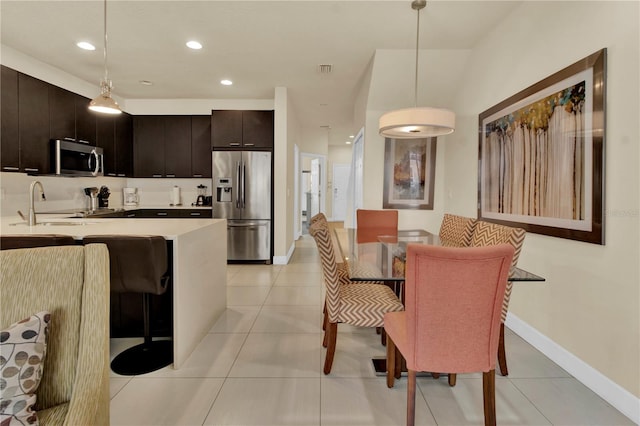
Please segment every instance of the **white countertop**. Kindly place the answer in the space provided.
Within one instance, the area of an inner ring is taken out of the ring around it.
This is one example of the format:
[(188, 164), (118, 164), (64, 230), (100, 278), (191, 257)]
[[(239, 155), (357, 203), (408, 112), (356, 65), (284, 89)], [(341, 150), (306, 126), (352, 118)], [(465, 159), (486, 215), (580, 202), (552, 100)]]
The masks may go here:
[(76, 240), (88, 235), (160, 235), (170, 240), (174, 240), (179, 236), (225, 220), (223, 219), (160, 219), (156, 218), (144, 219), (106, 218), (102, 219), (88, 218), (68, 218), (68, 215), (38, 215), (36, 226), (27, 226), (19, 216), (5, 217), (0, 218), (0, 235), (22, 235), (55, 234), (72, 235)]

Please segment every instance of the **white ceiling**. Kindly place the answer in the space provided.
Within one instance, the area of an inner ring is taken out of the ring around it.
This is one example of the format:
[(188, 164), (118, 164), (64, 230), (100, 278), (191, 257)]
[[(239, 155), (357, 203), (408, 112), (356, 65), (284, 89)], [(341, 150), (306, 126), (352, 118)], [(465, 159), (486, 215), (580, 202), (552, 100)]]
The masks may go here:
[[(113, 80), (115, 94), (126, 99), (273, 99), (275, 86), (287, 87), (290, 101), (302, 126), (310, 130), (329, 125), (330, 144), (341, 144), (358, 129), (352, 123), (355, 94), (376, 49), (415, 49), (416, 13), (405, 0), (383, 1), (208, 1), (108, 0), (109, 77)], [(62, 1), (1, 0), (1, 43), (88, 82), (98, 84), (103, 74), (103, 1)], [(469, 49), (520, 3), (515, 1), (477, 1), (432, 0), (421, 13), (420, 49)], [(74, 45), (81, 40), (91, 41), (98, 49), (92, 52), (84, 51)], [(185, 42), (194, 38), (204, 45), (202, 50), (194, 51), (185, 47)], [(333, 71), (328, 75), (319, 73), (318, 64), (333, 64)], [(218, 83), (223, 78), (234, 80), (234, 86), (223, 86)], [(139, 80), (152, 80), (153, 86), (140, 85)]]

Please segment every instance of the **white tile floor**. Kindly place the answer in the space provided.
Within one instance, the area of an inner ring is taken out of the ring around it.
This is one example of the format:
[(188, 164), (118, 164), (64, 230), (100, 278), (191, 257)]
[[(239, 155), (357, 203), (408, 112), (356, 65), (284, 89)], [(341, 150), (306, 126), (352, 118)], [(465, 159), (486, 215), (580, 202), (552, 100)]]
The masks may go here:
[[(402, 425), (405, 420), (406, 378), (399, 379), (393, 389), (387, 389), (384, 377), (375, 375), (370, 360), (371, 356), (384, 356), (385, 350), (376, 334), (370, 330), (340, 325), (336, 354), (331, 374), (326, 376), (321, 372), (325, 352), (321, 345), (321, 321), (322, 287), (321, 270), (313, 240), (307, 236), (298, 241), (291, 263), (284, 266), (228, 265), (228, 308), (181, 369), (176, 371), (169, 367), (149, 374), (133, 377), (111, 376), (111, 425)], [(509, 330), (506, 345), (510, 373), (507, 379), (497, 374), (496, 387), (497, 422), (502, 425), (625, 425), (633, 423), (543, 355)], [(483, 424), (481, 374), (459, 375), (455, 388), (448, 387), (446, 378), (419, 377), (416, 404), (416, 425), (460, 425)], [(112, 356), (140, 340), (136, 339), (113, 339), (111, 347)]]

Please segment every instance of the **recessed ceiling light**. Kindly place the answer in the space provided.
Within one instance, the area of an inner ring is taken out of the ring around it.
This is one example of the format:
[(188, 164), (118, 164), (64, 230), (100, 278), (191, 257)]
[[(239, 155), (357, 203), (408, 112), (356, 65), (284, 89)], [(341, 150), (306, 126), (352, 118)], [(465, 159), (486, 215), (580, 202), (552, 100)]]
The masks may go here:
[(354, 137), (354, 135), (350, 135), (349, 138), (353, 139)]
[(192, 40), (186, 43), (186, 46), (192, 49), (197, 50), (201, 49), (202, 48), (202, 44), (196, 41)]
[(96, 49), (94, 45), (90, 43), (85, 41), (81, 41), (76, 44), (79, 48), (92, 51)]
[(153, 82), (152, 82), (148, 80), (140, 80), (139, 82), (140, 84), (149, 86), (153, 85)]
[(351, 141), (345, 141), (346, 144), (349, 145), (351, 144)]
[(227, 79), (224, 79), (220, 81), (220, 84), (228, 86), (232, 85), (233, 83), (232, 81)]

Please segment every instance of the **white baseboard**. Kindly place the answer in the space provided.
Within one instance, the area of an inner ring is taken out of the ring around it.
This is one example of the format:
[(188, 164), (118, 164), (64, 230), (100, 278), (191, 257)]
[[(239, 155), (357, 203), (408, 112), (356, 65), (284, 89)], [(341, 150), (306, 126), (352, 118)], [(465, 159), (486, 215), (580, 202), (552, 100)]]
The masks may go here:
[(635, 423), (640, 425), (640, 399), (580, 359), (516, 316), (509, 312), (505, 324), (510, 329), (521, 337), (602, 398)]
[(274, 256), (273, 259), (273, 264), (276, 265), (287, 265), (294, 251), (295, 247), (295, 240), (290, 247), (286, 256)]

